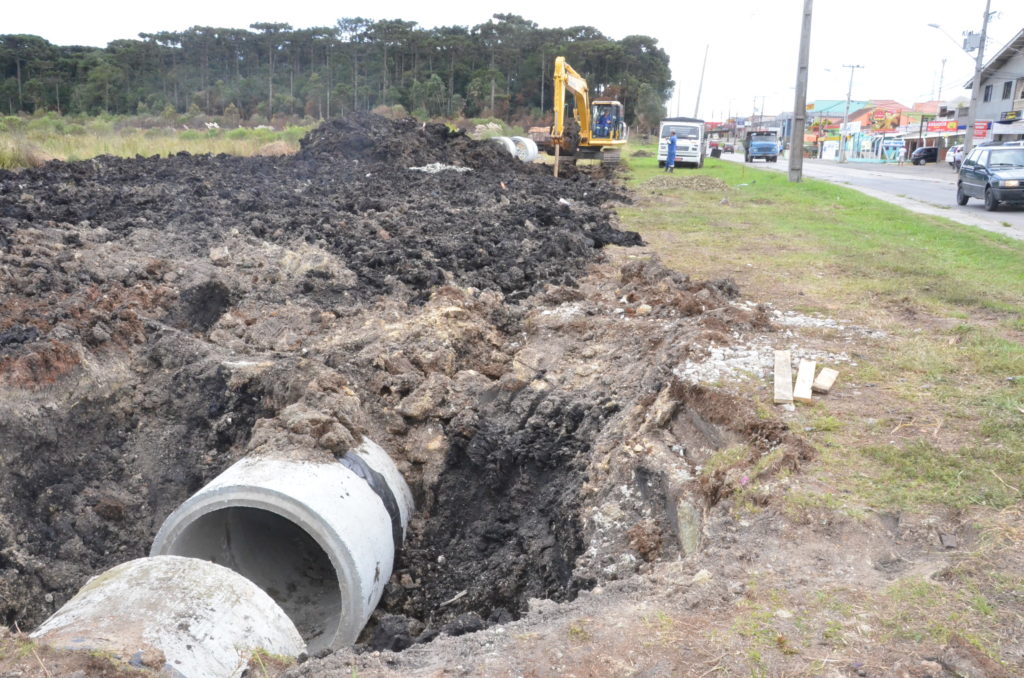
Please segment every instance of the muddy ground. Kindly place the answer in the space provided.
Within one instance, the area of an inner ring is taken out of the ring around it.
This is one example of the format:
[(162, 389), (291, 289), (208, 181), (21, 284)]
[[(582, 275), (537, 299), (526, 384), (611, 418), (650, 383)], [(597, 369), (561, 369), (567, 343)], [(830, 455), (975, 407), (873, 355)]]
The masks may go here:
[[(31, 629), (68, 600), (91, 575), (146, 553), (164, 517), (237, 458), (296, 443), (317, 454), (341, 456), (365, 434), (389, 450), (413, 489), (419, 509), (380, 607), (354, 650), (311, 659), (292, 671), (301, 675), (610, 675), (571, 649), (613, 640), (622, 620), (653, 618), (658, 609), (709, 610), (734, 606), (747, 595), (740, 566), (781, 560), (788, 526), (768, 513), (755, 524), (737, 524), (727, 507), (735, 488), (796, 470), (814, 451), (783, 423), (740, 399), (686, 378), (680, 366), (702, 363), (715, 347), (780, 331), (769, 309), (745, 303), (730, 280), (696, 281), (662, 266), (635, 234), (618, 228), (610, 205), (628, 197), (615, 178), (568, 170), (557, 180), (543, 167), (512, 163), (499, 148), (436, 125), (363, 116), (326, 124), (307, 137), (298, 156), (250, 159), (200, 156), (95, 160), (0, 175), (0, 615), (5, 625)], [(616, 670), (631, 675), (709, 675), (718, 660), (675, 629), (670, 651)], [(816, 542), (824, 549), (842, 532), (863, 548), (884, 549), (898, 534), (842, 525)], [(712, 454), (741, 447), (748, 455), (707, 472)], [(808, 546), (793, 562), (810, 567), (828, 557)], [(868, 675), (854, 657), (835, 666), (839, 675)], [(895, 671), (906, 654), (894, 650), (879, 671)], [(530, 639), (563, 633), (544, 649)], [(904, 535), (923, 554), (928, 540)]]

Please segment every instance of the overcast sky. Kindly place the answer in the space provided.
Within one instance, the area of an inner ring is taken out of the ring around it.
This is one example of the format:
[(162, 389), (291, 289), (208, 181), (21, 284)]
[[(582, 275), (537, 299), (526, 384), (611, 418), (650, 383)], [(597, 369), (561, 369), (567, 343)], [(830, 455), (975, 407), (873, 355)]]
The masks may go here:
[[(402, 0), (377, 3), (331, 3), (254, 0), (238, 3), (185, 0), (150, 2), (112, 0), (31, 2), (10, 0), (0, 15), (0, 33), (37, 34), (53, 43), (104, 46), (113, 39), (137, 38), (139, 33), (183, 29), (196, 25), (246, 28), (253, 22), (286, 22), (297, 28), (333, 25), (338, 18), (360, 16), (375, 19), (403, 19), (427, 27), (447, 25), (471, 26), (486, 22), (494, 12), (518, 14), (544, 27), (593, 26), (612, 39), (638, 33), (656, 38), (670, 56), (673, 78), (679, 86), (668, 103), (669, 113), (693, 116), (706, 46), (709, 53), (698, 115), (708, 120), (724, 119), (728, 113), (746, 115), (763, 106), (767, 115), (792, 110), (803, 0), (733, 0), (729, 2), (665, 2), (579, 3), (521, 0), (508, 9), (459, 8), (457, 4)], [(814, 4), (808, 99), (846, 99), (852, 64), (865, 67), (854, 72), (852, 99), (894, 99), (908, 106), (937, 97), (942, 72), (942, 99), (970, 95), (962, 84), (973, 75), (974, 59), (957, 46), (965, 30), (980, 32), (985, 0), (865, 0), (846, 2), (819, 0)], [(986, 55), (992, 55), (1024, 27), (1024, 0), (993, 0)]]

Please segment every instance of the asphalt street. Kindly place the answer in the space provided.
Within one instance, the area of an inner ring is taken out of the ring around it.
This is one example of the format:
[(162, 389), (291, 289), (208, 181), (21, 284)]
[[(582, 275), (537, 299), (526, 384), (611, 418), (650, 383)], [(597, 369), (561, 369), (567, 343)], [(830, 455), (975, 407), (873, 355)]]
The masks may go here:
[[(923, 166), (851, 162), (843, 163), (814, 159), (804, 159), (803, 176), (848, 186), (869, 195), (904, 207), (913, 211), (945, 217), (964, 224), (1003, 234), (1013, 238), (1024, 240), (1024, 206), (1002, 206), (995, 212), (986, 212), (980, 200), (971, 199), (964, 208), (955, 204), (956, 174), (947, 163), (927, 164)], [(788, 158), (780, 158), (777, 163), (752, 162), (751, 167), (788, 172)], [(722, 154), (722, 159), (743, 163), (743, 153)]]

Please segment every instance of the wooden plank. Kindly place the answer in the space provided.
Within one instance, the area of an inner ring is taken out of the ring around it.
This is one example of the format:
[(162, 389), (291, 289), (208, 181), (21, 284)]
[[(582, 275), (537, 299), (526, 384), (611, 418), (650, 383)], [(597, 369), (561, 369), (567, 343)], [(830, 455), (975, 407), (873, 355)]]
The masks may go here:
[(816, 366), (816, 362), (802, 359), (799, 364), (796, 380), (793, 392), (793, 400), (800, 402), (811, 402), (812, 398), (812, 384), (814, 377)]
[(827, 394), (834, 384), (838, 375), (838, 371), (827, 367), (822, 369), (812, 384), (812, 390), (817, 393)]
[(786, 350), (776, 350), (774, 353), (774, 403), (778, 404), (793, 403), (792, 382), (792, 371), (790, 351)]

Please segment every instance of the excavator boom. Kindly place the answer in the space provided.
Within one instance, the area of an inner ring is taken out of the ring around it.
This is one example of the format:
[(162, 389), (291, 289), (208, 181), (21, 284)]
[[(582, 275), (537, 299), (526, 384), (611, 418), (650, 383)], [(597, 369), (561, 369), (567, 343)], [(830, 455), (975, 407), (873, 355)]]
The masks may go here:
[(586, 80), (570, 66), (566, 62), (564, 57), (560, 56), (555, 59), (554, 78), (554, 124), (552, 132), (552, 141), (564, 147), (566, 139), (565, 108), (565, 95), (567, 90), (572, 93), (575, 102), (574, 115), (579, 125), (579, 142), (589, 140), (590, 124), (590, 116), (589, 93)]

